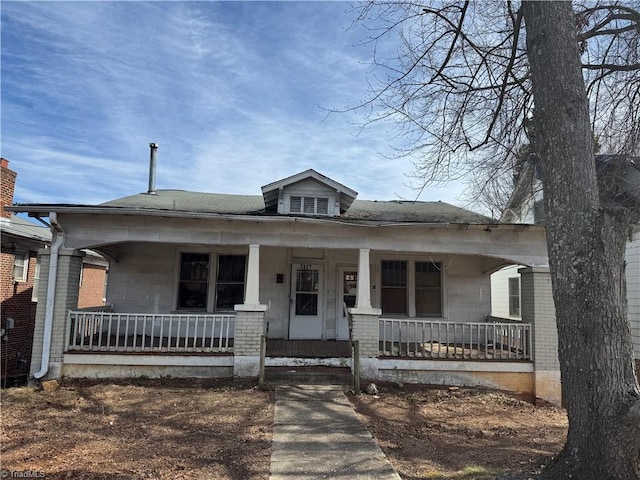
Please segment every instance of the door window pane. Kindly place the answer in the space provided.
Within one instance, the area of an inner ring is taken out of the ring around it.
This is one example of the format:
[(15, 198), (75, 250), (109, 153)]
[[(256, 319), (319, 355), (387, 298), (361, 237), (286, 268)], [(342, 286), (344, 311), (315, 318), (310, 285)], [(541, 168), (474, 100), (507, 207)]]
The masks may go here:
[(316, 316), (318, 313), (318, 295), (311, 293), (296, 293), (296, 308), (295, 315), (305, 315)]
[(318, 299), (319, 277), (319, 270), (297, 270), (296, 281), (295, 312), (296, 315), (309, 315), (314, 316), (318, 314)]
[(343, 300), (348, 308), (355, 307), (356, 300), (357, 286), (357, 271), (350, 271), (348, 272), (344, 272), (343, 283)]

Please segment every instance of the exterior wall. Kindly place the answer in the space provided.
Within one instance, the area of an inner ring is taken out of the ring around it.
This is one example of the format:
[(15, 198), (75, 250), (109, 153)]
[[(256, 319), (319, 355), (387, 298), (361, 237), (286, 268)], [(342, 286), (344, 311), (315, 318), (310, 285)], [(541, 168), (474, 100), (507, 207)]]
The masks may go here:
[[(5, 331), (5, 336), (1, 339), (0, 356), (0, 366), (2, 385), (9, 385), (14, 382), (26, 380), (31, 358), (36, 309), (36, 303), (32, 301), (35, 271), (37, 259), (37, 253), (21, 247), (19, 242), (7, 242), (3, 239), (0, 256), (0, 310), (1, 320), (0, 324), (3, 329), (8, 328), (7, 319), (13, 319), (13, 328)], [(26, 282), (14, 282), (13, 276), (14, 258), (16, 247), (20, 250), (29, 252), (29, 261)]]
[(80, 288), (79, 289), (78, 308), (99, 306), (105, 304), (105, 296), (104, 298), (105, 289), (106, 267), (83, 263)]
[[(204, 251), (212, 253), (247, 253), (247, 249), (240, 249), (236, 247), (203, 247), (199, 248), (152, 244), (132, 244), (121, 247), (120, 258), (110, 266), (107, 294), (107, 302), (112, 304), (115, 312), (166, 313), (175, 311), (175, 293), (177, 282), (179, 251), (184, 250)], [(292, 262), (311, 262), (323, 265), (323, 297), (322, 302), (324, 339), (336, 339), (337, 318), (341, 311), (338, 281), (340, 266), (356, 267), (358, 262), (358, 250), (334, 250), (291, 248), (260, 247), (260, 302), (268, 307), (266, 318), (269, 338), (288, 338)], [(490, 311), (490, 278), (483, 271), (483, 258), (465, 255), (451, 256), (372, 253), (372, 302), (374, 307), (380, 306), (380, 280), (379, 263), (381, 259), (390, 257), (409, 260), (441, 261), (444, 268), (443, 277), (443, 319), (462, 322), (483, 322)], [(277, 274), (283, 274), (283, 283), (277, 283)]]
[(520, 265), (512, 265), (499, 270), (491, 275), (491, 315), (497, 317), (508, 319), (520, 320), (522, 316), (513, 316), (509, 315), (509, 289), (508, 284), (509, 278), (516, 277), (520, 277), (518, 269), (523, 267)]
[(445, 276), (444, 280), (447, 293), (445, 307), (446, 320), (460, 322), (484, 322), (491, 309), (490, 296), (491, 287), (489, 275), (483, 273), (483, 265), (481, 257), (463, 256), (457, 256), (443, 262), (445, 269)]
[(636, 231), (633, 240), (627, 245), (626, 256), (626, 272), (628, 311), (634, 345), (635, 358), (640, 361), (640, 231)]
[(536, 397), (558, 405), (562, 404), (561, 378), (558, 354), (558, 338), (554, 303), (552, 293), (551, 278), (548, 267), (527, 267), (520, 270), (521, 276), (521, 301), (522, 321), (532, 325), (532, 342), (534, 366), (534, 390)]

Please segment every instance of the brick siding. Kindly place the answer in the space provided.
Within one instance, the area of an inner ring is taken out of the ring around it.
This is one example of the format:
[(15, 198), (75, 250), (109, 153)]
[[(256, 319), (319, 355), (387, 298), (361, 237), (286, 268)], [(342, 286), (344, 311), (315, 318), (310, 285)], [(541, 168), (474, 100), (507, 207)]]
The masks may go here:
[(106, 271), (105, 267), (88, 264), (83, 264), (82, 279), (79, 292), (78, 308), (92, 307), (104, 305), (104, 288)]
[(1, 304), (0, 325), (6, 329), (8, 318), (12, 318), (14, 322), (14, 328), (6, 331), (6, 340), (2, 339), (0, 355), (0, 368), (2, 385), (6, 386), (25, 379), (28, 373), (31, 357), (36, 308), (37, 304), (32, 301), (34, 274), (37, 260), (37, 252), (29, 252), (29, 259), (27, 277), (26, 282), (14, 282), (13, 273), (15, 247), (11, 244), (2, 244), (0, 258), (0, 266), (2, 273), (0, 280), (0, 300)]

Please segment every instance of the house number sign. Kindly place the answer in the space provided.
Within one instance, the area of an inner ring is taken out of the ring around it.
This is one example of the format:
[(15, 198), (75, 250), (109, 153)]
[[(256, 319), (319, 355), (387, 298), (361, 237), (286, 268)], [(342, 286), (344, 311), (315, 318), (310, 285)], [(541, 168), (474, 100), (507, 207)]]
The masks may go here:
[(300, 270), (310, 270), (312, 269), (312, 265), (310, 264), (301, 264), (300, 266)]

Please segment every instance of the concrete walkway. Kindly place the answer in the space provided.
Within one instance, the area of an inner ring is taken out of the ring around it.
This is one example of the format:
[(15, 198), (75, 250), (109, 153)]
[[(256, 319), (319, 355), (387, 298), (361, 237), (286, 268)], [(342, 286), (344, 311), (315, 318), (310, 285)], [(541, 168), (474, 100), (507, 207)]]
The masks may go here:
[(400, 480), (400, 477), (386, 458), (364, 425), (360, 422), (340, 386), (314, 385), (276, 387), (275, 418), (274, 422), (270, 480), (348, 479), (353, 480)]

